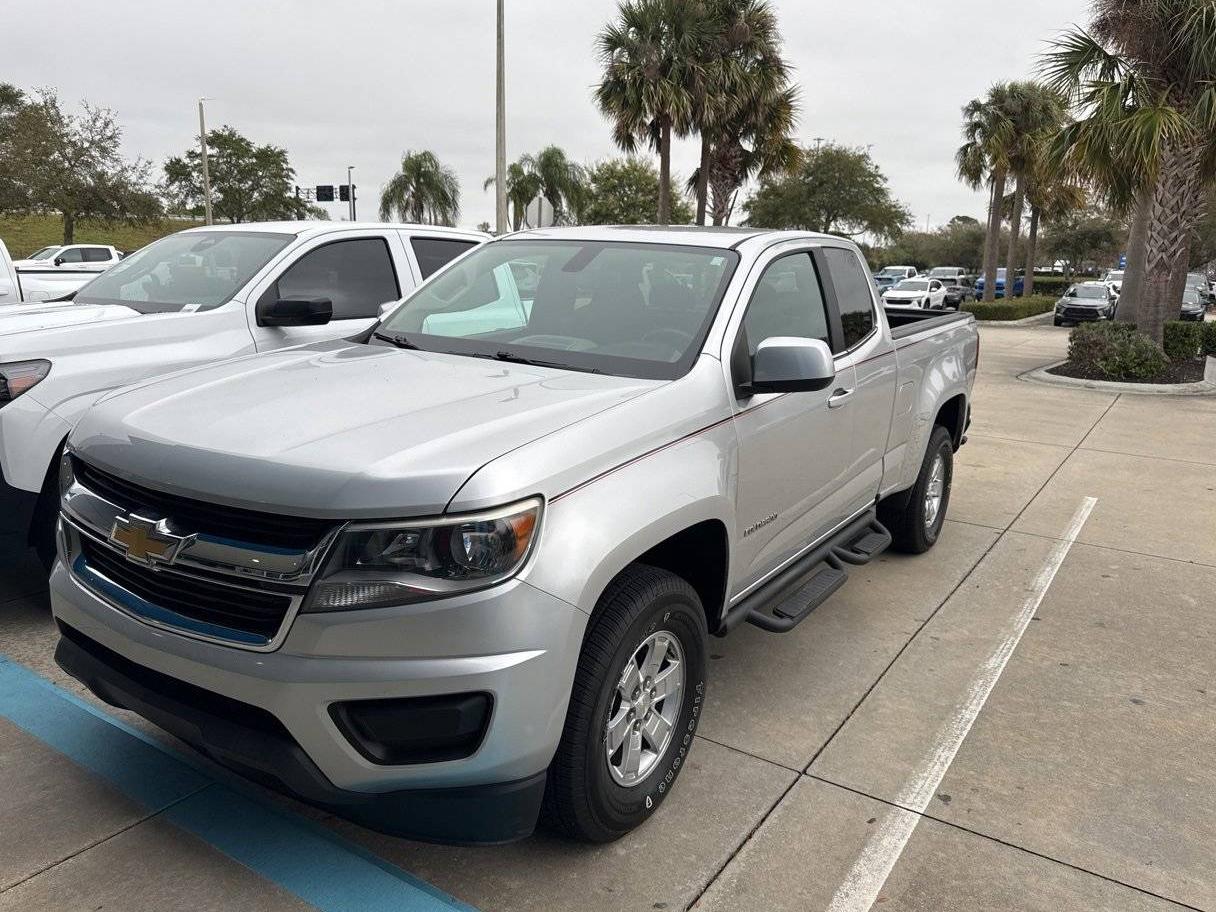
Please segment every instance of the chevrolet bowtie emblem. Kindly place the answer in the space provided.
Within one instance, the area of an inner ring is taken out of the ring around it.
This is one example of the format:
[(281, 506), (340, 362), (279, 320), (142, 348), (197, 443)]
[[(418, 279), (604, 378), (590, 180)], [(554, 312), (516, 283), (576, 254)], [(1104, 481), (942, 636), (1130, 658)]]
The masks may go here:
[(194, 541), (196, 535), (180, 536), (170, 532), (166, 519), (152, 520), (136, 515), (116, 518), (109, 536), (109, 541), (124, 551), (127, 559), (146, 566), (169, 565), (174, 563), (182, 549)]

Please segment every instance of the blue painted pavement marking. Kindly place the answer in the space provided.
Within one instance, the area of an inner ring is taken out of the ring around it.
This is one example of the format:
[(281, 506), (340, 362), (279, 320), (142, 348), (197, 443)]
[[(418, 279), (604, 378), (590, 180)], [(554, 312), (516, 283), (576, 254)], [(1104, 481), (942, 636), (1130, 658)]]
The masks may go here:
[(137, 802), (207, 842), (221, 852), (324, 912), (478, 912), (472, 908), (315, 822), (273, 806), (237, 786), (220, 783), (186, 758), (113, 716), (67, 692), (0, 654), (0, 715), (100, 777)]

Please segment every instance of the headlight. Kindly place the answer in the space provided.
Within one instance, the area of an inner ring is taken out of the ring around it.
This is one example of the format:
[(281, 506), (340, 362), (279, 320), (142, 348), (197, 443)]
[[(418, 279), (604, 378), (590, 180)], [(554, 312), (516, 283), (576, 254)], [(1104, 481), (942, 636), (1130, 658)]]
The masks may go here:
[(542, 503), (536, 498), (491, 511), (415, 522), (350, 524), (341, 534), (301, 610), (315, 612), (386, 607), (446, 597), (494, 585), (510, 578), (521, 568), (531, 550), (539, 524)]
[(0, 408), (35, 386), (47, 376), (51, 367), (51, 362), (43, 359), (30, 360), (0, 364)]

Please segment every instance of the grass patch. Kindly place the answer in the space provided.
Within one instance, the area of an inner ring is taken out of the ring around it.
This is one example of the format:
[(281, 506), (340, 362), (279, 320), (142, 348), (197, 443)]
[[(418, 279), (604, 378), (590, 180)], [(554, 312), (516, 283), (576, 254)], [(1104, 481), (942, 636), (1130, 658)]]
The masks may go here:
[[(203, 223), (199, 221), (166, 218), (158, 223), (134, 226), (122, 224), (107, 225), (88, 221), (78, 222), (75, 231), (75, 243), (92, 243), (112, 245), (125, 252), (132, 252), (161, 237)], [(56, 214), (19, 216), (9, 215), (0, 217), (0, 240), (4, 241), (13, 259), (23, 258), (43, 247), (62, 243), (63, 234), (62, 219)]]
[(974, 314), (976, 319), (982, 321), (1013, 321), (1049, 312), (1053, 309), (1058, 299), (1057, 297), (1045, 295), (1033, 295), (1028, 297), (1009, 299), (999, 299), (993, 302), (971, 301), (964, 303), (960, 309)]

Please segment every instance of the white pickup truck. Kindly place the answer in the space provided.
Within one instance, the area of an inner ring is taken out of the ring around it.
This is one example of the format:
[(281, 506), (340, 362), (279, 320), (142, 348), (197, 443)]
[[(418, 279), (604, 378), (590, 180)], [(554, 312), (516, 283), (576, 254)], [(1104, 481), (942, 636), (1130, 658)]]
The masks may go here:
[[(372, 325), (384, 305), (397, 302), (441, 266), (488, 239), (479, 232), (425, 226), (300, 221), (196, 228), (165, 237), (124, 259), (78, 291), (73, 301), (0, 307), (0, 561), (14, 558), (31, 544), (49, 567), (54, 555), (53, 528), (57, 505), (56, 475), (60, 448), (78, 417), (107, 391), (158, 375), (245, 354), (354, 335)], [(22, 276), (4, 253), (0, 268), (0, 302), (5, 292), (19, 299)]]
[(7, 249), (0, 250), (0, 304), (53, 301), (70, 295), (115, 264), (121, 261), (125, 254), (110, 245), (91, 244), (45, 246), (25, 259), (11, 260)]

